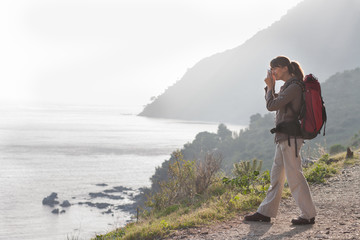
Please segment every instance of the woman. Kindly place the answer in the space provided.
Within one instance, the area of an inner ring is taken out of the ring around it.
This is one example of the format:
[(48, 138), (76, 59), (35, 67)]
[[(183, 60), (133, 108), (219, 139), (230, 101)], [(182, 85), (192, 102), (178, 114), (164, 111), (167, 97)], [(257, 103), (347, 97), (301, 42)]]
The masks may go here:
[[(301, 160), (298, 154), (303, 143), (302, 137), (296, 129), (297, 120), (300, 113), (302, 99), (302, 81), (304, 77), (303, 71), (297, 62), (291, 61), (287, 57), (279, 56), (272, 60), (270, 64), (271, 68), (267, 76), (264, 80), (267, 86), (265, 89), (266, 93), (266, 106), (269, 111), (276, 111), (276, 127), (271, 131), (275, 133), (276, 150), (271, 173), (271, 185), (267, 193), (266, 197), (258, 208), (257, 212), (251, 215), (245, 216), (245, 221), (257, 221), (270, 222), (272, 217), (276, 217), (281, 197), (286, 175), (289, 186), (296, 203), (300, 210), (300, 216), (290, 222), (295, 225), (314, 224), (316, 212), (312, 199), (309, 187), (302, 172), (301, 164)], [(278, 95), (274, 94), (275, 81), (281, 80), (285, 82)], [(291, 132), (286, 127), (291, 126)]]

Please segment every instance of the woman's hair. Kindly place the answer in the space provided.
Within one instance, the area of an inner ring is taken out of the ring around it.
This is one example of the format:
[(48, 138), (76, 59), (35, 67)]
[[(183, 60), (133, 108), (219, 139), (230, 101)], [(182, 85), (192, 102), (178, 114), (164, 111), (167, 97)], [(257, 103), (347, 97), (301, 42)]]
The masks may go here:
[(294, 76), (300, 80), (303, 80), (304, 76), (304, 73), (298, 62), (294, 61), (290, 61), (290, 59), (284, 56), (279, 56), (275, 58), (270, 62), (271, 69), (272, 68), (279, 67), (283, 67), (287, 66), (288, 68), (289, 74), (293, 74)]

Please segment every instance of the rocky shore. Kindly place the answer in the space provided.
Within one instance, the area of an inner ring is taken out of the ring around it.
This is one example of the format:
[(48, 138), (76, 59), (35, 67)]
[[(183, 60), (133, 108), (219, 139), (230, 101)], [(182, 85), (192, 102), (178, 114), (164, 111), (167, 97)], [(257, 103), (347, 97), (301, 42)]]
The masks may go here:
[[(96, 208), (100, 210), (107, 210), (102, 212), (104, 214), (113, 214), (117, 210), (128, 212), (132, 214), (136, 214), (136, 201), (139, 196), (138, 191), (133, 189), (122, 186), (117, 186), (110, 189), (106, 189), (100, 192), (89, 192), (89, 198), (83, 201), (79, 201), (71, 204), (68, 200), (64, 200), (61, 204), (58, 199), (58, 195), (55, 191), (48, 196), (43, 199), (42, 204), (48, 206), (52, 208), (51, 213), (56, 214), (61, 214), (67, 211), (63, 208), (67, 208), (74, 204), (83, 205), (90, 207)], [(119, 204), (115, 204), (111, 201), (113, 203), (109, 203), (109, 199), (110, 200), (124, 200), (124, 198), (128, 200), (133, 203)], [(95, 186), (103, 187), (107, 187), (108, 185), (104, 183), (100, 183)], [(96, 202), (95, 198), (96, 199), (103, 200), (103, 202)], [(57, 207), (57, 206), (63, 207), (61, 209)], [(75, 197), (72, 198), (75, 199)]]

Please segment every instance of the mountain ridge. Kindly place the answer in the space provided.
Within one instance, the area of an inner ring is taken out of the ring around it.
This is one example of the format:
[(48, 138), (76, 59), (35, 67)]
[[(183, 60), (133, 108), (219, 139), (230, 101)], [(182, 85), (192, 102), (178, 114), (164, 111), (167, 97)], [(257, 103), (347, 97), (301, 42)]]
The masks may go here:
[(347, 0), (343, 1), (337, 0), (330, 1), (322, 0), (306, 0), (289, 10), (287, 14), (267, 28), (260, 31), (239, 46), (205, 58), (201, 60), (186, 72), (182, 78), (153, 101), (145, 107), (140, 116), (233, 123), (240, 124), (247, 124), (250, 115), (257, 112), (265, 114), (263, 82), (270, 60), (279, 55), (285, 55), (300, 62), (306, 73), (314, 73), (321, 81), (326, 79), (335, 73), (360, 66), (360, 44), (360, 34), (357, 30), (360, 26), (360, 3), (355, 0)]

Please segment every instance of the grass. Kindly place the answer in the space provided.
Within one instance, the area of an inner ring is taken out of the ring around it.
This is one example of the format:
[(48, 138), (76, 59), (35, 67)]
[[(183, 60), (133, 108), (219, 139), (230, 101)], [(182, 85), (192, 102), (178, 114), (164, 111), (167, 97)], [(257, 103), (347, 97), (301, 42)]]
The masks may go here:
[(94, 239), (98, 240), (129, 239), (160, 239), (169, 235), (175, 230), (206, 225), (233, 218), (240, 212), (247, 212), (255, 209), (261, 202), (266, 194), (258, 194), (252, 193), (243, 195), (236, 189), (226, 186), (220, 181), (214, 184), (205, 196), (200, 196), (195, 204), (179, 204), (168, 207), (161, 211), (144, 213), (141, 220), (137, 223), (132, 223), (128, 224), (123, 228), (113, 231), (104, 235), (99, 235)]
[(325, 183), (327, 179), (339, 173), (342, 169), (355, 164), (359, 163), (359, 155), (357, 154), (358, 150), (354, 152), (354, 158), (346, 158), (346, 152), (340, 153), (333, 155), (325, 154), (317, 161), (311, 166), (305, 169), (304, 170), (304, 174), (306, 178), (309, 183)]
[(262, 197), (251, 195), (232, 194), (230, 192), (221, 196), (212, 198), (209, 202), (204, 203), (201, 207), (194, 209), (185, 206), (179, 207), (177, 211), (162, 217), (151, 216), (139, 223), (128, 224), (125, 228), (114, 231), (103, 236), (98, 239), (114, 239), (114, 235), (116, 235), (118, 231), (122, 231), (126, 233), (121, 239), (160, 239), (168, 235), (174, 230), (199, 226), (229, 219), (236, 216), (236, 212), (252, 210), (254, 208), (254, 204), (258, 205), (262, 201)]
[[(224, 185), (220, 178), (209, 189), (205, 194), (198, 196), (193, 202), (186, 202), (169, 206), (159, 211), (144, 212), (138, 223), (129, 223), (123, 228), (117, 229), (104, 235), (99, 235), (94, 238), (96, 240), (107, 240), (122, 239), (126, 240), (137, 239), (160, 239), (170, 235), (175, 230), (213, 224), (220, 221), (224, 221), (235, 217), (239, 214), (243, 214), (255, 210), (265, 197), (264, 193), (260, 193), (255, 191), (247, 194), (244, 194), (237, 189), (229, 185)], [(325, 154), (317, 161), (312, 165), (304, 170), (304, 174), (310, 184), (324, 183), (330, 177), (335, 175), (348, 166), (360, 163), (358, 154), (354, 153), (354, 158), (346, 159), (346, 153), (339, 153), (334, 155)], [(291, 196), (289, 188), (284, 188), (283, 199)]]

